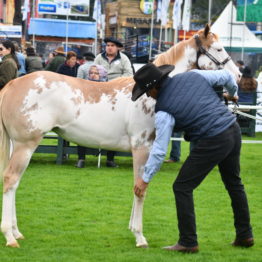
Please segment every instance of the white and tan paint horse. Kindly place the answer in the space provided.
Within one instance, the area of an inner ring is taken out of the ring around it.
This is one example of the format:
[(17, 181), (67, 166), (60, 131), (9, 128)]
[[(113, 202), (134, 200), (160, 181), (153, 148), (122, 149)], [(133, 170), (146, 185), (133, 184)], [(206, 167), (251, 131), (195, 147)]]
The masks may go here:
[[(154, 108), (155, 102), (150, 98), (143, 96), (135, 102), (131, 102), (131, 94), (134, 83), (132, 78), (119, 78), (106, 83), (99, 83), (70, 77), (50, 72), (39, 71), (14, 80), (8, 83), (0, 93), (0, 171), (3, 177), (3, 199), (1, 229), (7, 241), (6, 246), (19, 247), (17, 240), (24, 238), (18, 229), (17, 222), (15, 200), (16, 191), (23, 173), (27, 167), (33, 153), (46, 133), (52, 130), (65, 139), (87, 147), (110, 149), (120, 151), (131, 151), (133, 155), (134, 178), (141, 174), (149, 153), (154, 137)], [(168, 64), (176, 64), (175, 70), (170, 75), (187, 71), (198, 66), (203, 69), (217, 68), (218, 64), (226, 60), (223, 66), (238, 78), (240, 73), (234, 63), (228, 59), (228, 55), (218, 41), (217, 36), (209, 32), (209, 25), (198, 33), (197, 41), (193, 38), (178, 44), (159, 56), (155, 61), (155, 65)], [(144, 247), (148, 245), (142, 231), (142, 214), (144, 198), (138, 199), (135, 195), (129, 226), (135, 237), (137, 247)], [(208, 51), (213, 59), (204, 54), (198, 53), (201, 48)], [(10, 152), (10, 140), (14, 149)]]

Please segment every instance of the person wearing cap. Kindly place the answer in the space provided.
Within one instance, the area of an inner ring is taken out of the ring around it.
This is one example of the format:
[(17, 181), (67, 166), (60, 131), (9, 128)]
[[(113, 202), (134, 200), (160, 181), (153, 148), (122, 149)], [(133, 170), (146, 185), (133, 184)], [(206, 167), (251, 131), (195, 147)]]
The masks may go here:
[(234, 215), (234, 223), (236, 231), (236, 237), (232, 246), (250, 247), (254, 244), (247, 198), (240, 176), (240, 161), (241, 133), (235, 117), (221, 101), (214, 90), (215, 85), (224, 85), (227, 91), (226, 97), (233, 102), (237, 102), (237, 83), (229, 72), (225, 70), (194, 70), (176, 75), (172, 77), (167, 76), (175, 67), (168, 65), (157, 67), (152, 64), (147, 64), (136, 72), (134, 79), (136, 83), (132, 92), (132, 100), (135, 101), (145, 93), (156, 100), (155, 111), (155, 119), (156, 137), (143, 172), (136, 180), (134, 191), (137, 197), (142, 197), (151, 180), (160, 167), (165, 157), (173, 129), (185, 132), (185, 139), (195, 143), (194, 147), (181, 168), (173, 186), (176, 204), (179, 234), (178, 242), (172, 246), (165, 247), (165, 250), (195, 253), (199, 250), (197, 238), (193, 196), (193, 192), (213, 168), (218, 165), (221, 177), (230, 197)]
[(77, 78), (85, 79), (87, 80), (89, 76), (89, 74), (88, 74), (90, 66), (94, 63), (95, 56), (92, 52), (88, 52), (83, 54), (84, 62), (78, 69), (77, 76)]
[(60, 65), (64, 64), (66, 60), (65, 54), (63, 46), (59, 46), (61, 47), (57, 47), (57, 49), (53, 52), (56, 54), (54, 58), (49, 62), (45, 68), (46, 71), (58, 72), (57, 71)]
[(104, 39), (105, 44), (106, 42), (106, 47), (104, 52), (96, 56), (94, 63), (100, 65), (104, 66), (108, 73), (108, 77), (109, 81), (114, 79), (118, 77), (133, 76), (133, 73), (131, 63), (128, 57), (120, 51), (120, 48), (123, 48), (123, 44), (118, 40), (112, 37), (109, 37)]
[[(109, 81), (119, 77), (128, 77), (133, 76), (133, 71), (130, 60), (129, 59), (124, 53), (120, 52), (120, 49), (123, 48), (123, 44), (118, 40), (112, 37), (109, 37), (104, 39), (105, 44), (106, 42), (106, 47), (104, 52), (100, 54), (97, 55), (94, 61), (95, 64), (102, 65), (107, 71), (108, 75), (108, 79)], [(117, 167), (117, 165), (114, 161), (115, 151), (107, 151), (107, 159), (106, 166), (109, 167)]]

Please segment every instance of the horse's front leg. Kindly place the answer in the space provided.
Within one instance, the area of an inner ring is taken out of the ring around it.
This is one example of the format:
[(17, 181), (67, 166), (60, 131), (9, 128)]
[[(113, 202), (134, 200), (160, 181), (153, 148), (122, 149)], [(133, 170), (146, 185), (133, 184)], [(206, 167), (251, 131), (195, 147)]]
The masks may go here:
[[(129, 224), (129, 228), (133, 233), (135, 235), (136, 241), (136, 247), (148, 247), (148, 244), (146, 239), (143, 234), (143, 207), (145, 196), (141, 198), (140, 198), (134, 195), (134, 198), (132, 210)], [(144, 166), (147, 160), (149, 152), (147, 147), (143, 147), (142, 149), (141, 147), (132, 150), (133, 158), (134, 181), (135, 183), (137, 175), (142, 175)]]

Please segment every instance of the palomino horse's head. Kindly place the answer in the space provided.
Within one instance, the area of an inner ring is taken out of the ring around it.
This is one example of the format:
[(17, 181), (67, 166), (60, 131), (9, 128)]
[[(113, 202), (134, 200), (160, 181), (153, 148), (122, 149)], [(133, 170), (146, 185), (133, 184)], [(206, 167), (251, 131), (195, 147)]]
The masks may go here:
[(241, 75), (238, 68), (231, 59), (227, 52), (225, 50), (223, 46), (219, 41), (217, 35), (210, 32), (210, 26), (206, 25), (204, 29), (199, 30), (195, 36), (187, 40), (178, 43), (165, 52), (158, 55), (154, 62), (156, 66), (167, 64), (175, 65), (175, 70), (171, 74), (171, 76), (180, 73), (188, 71), (192, 69), (197, 68), (205, 70), (214, 70), (223, 68), (227, 70), (232, 73), (237, 81), (241, 80), (240, 79)]
[(207, 70), (225, 69), (232, 73), (237, 81), (239, 81), (241, 77), (241, 74), (238, 68), (235, 64), (231, 59), (231, 58), (225, 50), (223, 46), (219, 41), (218, 36), (210, 31), (210, 26), (206, 25), (204, 29), (198, 31), (198, 33), (193, 37), (195, 41), (197, 52), (196, 64), (197, 68)]

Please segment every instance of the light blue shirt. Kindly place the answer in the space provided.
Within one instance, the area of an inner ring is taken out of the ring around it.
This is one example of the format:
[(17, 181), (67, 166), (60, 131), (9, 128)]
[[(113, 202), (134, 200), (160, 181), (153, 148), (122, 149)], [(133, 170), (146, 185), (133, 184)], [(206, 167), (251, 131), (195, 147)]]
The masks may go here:
[(202, 75), (208, 82), (211, 86), (224, 86), (231, 97), (232, 96), (237, 96), (238, 90), (238, 86), (235, 79), (232, 74), (228, 71), (223, 69), (224, 70), (202, 70), (194, 69), (193, 72), (196, 72)]
[(26, 74), (25, 65), (25, 58), (23, 54), (19, 52), (16, 52), (16, 57), (17, 55), (18, 62), (20, 66), (20, 69), (18, 71), (18, 76)]
[[(175, 124), (175, 118), (167, 112), (159, 111), (155, 115), (155, 120), (156, 138), (154, 142), (144, 169), (144, 172), (142, 178), (144, 182), (149, 183), (155, 174), (160, 168), (165, 157), (167, 152), (168, 146)], [(191, 70), (200, 74), (208, 81), (211, 86), (224, 86), (228, 92), (230, 96), (236, 96), (238, 91), (238, 87), (236, 82), (234, 78), (228, 71), (224, 70)]]

